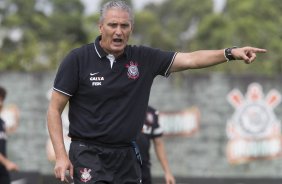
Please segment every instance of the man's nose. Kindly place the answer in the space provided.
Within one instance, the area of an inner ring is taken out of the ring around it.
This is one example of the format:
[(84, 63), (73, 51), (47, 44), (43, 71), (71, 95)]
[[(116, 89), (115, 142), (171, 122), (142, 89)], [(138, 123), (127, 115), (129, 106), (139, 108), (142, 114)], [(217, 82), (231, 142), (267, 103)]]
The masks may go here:
[(122, 34), (122, 30), (121, 26), (117, 26), (115, 33), (118, 35), (121, 35)]

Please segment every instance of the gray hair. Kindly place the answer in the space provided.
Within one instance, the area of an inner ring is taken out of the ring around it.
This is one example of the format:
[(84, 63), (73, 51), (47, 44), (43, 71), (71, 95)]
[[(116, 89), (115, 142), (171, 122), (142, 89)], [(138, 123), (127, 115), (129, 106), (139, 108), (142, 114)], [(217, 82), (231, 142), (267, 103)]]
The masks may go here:
[(100, 11), (100, 20), (99, 18), (100, 23), (104, 20), (105, 16), (105, 11), (106, 13), (109, 9), (114, 8), (120, 9), (127, 12), (129, 15), (131, 24), (133, 25), (134, 23), (134, 17), (133, 13), (132, 8), (123, 1), (118, 0), (114, 0), (114, 1), (107, 2), (107, 3), (103, 5)]

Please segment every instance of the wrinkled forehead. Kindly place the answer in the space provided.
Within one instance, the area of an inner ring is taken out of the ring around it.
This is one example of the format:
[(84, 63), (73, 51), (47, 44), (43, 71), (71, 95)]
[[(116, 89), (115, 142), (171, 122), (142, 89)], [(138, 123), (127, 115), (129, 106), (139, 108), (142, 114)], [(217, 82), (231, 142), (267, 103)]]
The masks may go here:
[(130, 12), (125, 9), (118, 7), (113, 7), (109, 8), (105, 10), (104, 11), (100, 18), (100, 23), (104, 21), (109, 18), (118, 17), (125, 19), (132, 24), (133, 24), (134, 20), (133, 22), (133, 16)]
[(111, 8), (106, 11), (104, 15), (104, 19), (102, 19), (102, 22), (118, 22), (127, 23), (131, 24), (132, 22), (130, 15), (128, 12), (122, 9), (116, 8)]

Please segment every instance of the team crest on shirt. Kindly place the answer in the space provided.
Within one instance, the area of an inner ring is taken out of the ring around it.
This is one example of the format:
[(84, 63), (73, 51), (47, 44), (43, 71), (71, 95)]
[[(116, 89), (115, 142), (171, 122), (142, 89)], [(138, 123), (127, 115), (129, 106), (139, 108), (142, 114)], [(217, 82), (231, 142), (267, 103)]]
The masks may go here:
[(92, 177), (90, 173), (91, 171), (91, 169), (84, 168), (80, 170), (81, 176), (80, 180), (85, 183), (91, 180)]
[(126, 64), (126, 66), (128, 69), (128, 70), (127, 74), (130, 79), (134, 79), (134, 80), (138, 78), (139, 76), (138, 63), (136, 62), (130, 61), (130, 64)]

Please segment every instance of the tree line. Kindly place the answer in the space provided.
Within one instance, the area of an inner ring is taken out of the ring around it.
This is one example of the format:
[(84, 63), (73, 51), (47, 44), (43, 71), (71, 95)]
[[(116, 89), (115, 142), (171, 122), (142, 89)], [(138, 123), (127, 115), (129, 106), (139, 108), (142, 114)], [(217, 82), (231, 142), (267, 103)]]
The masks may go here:
[[(156, 4), (152, 3), (148, 4), (141, 10), (135, 12), (135, 21), (133, 34), (130, 40), (130, 44), (142, 44), (160, 48), (165, 50), (186, 51), (192, 51), (202, 49), (219, 49), (234, 46), (239, 46), (250, 45), (267, 49), (269, 53), (258, 56), (258, 60), (251, 65), (245, 65), (238, 62), (233, 62), (206, 69), (192, 72), (218, 72), (239, 74), (249, 73), (253, 73), (265, 75), (276, 75), (282, 72), (281, 54), (282, 48), (280, 41), (282, 37), (282, 18), (281, 13), (282, 5), (282, 1), (276, 0), (227, 0), (223, 9), (219, 12), (214, 10), (214, 5), (212, 0), (177, 0), (173, 1), (169, 0), (165, 0), (161, 3)], [(12, 0), (5, 0), (0, 3), (0, 71), (51, 71), (56, 69), (61, 61), (68, 51), (83, 44), (93, 42), (95, 37), (99, 35), (98, 25), (99, 11), (86, 16), (84, 6), (80, 0), (30, 0), (26, 1)], [(104, 0), (99, 3), (93, 1), (99, 7), (106, 1)], [(129, 0), (128, 1), (132, 5), (134, 4)]]

